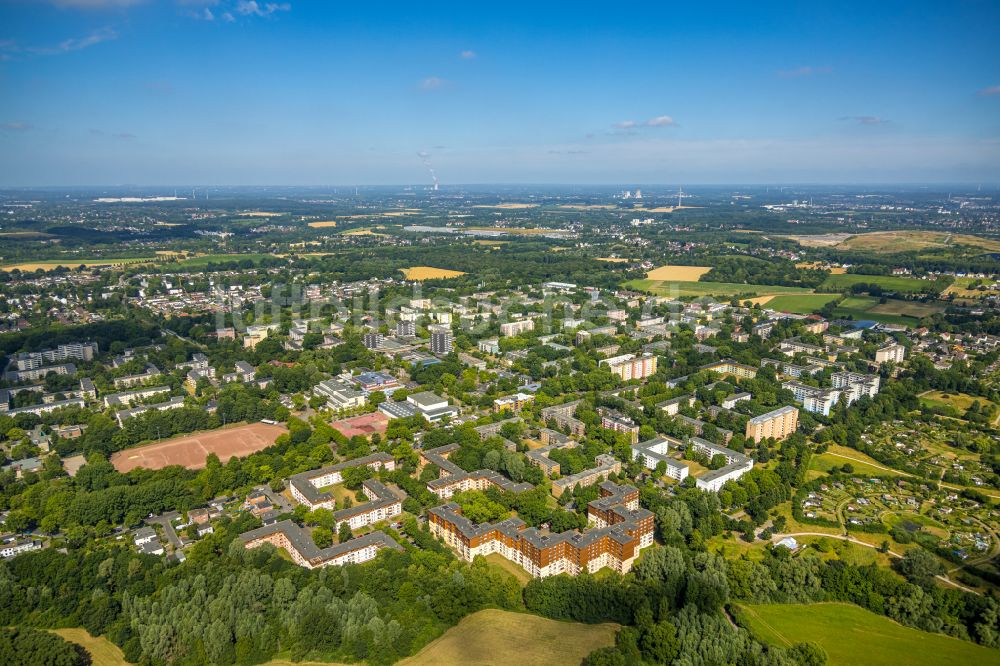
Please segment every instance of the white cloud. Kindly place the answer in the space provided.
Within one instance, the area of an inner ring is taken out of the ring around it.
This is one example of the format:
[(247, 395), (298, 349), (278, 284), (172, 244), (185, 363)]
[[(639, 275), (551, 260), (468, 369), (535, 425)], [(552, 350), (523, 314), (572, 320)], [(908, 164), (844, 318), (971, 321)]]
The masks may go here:
[(117, 39), (118, 35), (114, 29), (109, 27), (104, 27), (93, 32), (83, 37), (77, 38), (70, 38), (65, 40), (54, 47), (32, 47), (24, 49), (27, 52), (39, 55), (55, 55), (85, 49), (101, 43)]
[(630, 133), (642, 127), (657, 128), (675, 126), (676, 122), (671, 116), (665, 115), (660, 115), (644, 121), (626, 120), (617, 122), (613, 124), (614, 129)]
[(477, 52), (470, 50), (463, 50), (460, 54), (461, 59), (469, 60), (477, 58)]
[(21, 121), (10, 121), (8, 122), (0, 123), (0, 130), (8, 132), (25, 132), (35, 128), (33, 125), (29, 123)]
[(873, 126), (891, 123), (891, 121), (875, 116), (846, 116), (838, 118), (839, 121), (853, 121), (860, 125)]
[(277, 3), (271, 2), (259, 3), (255, 0), (239, 0), (235, 7), (235, 11), (240, 15), (265, 17), (277, 12), (286, 12), (291, 10), (291, 3)]
[(978, 93), (981, 96), (995, 96), (1000, 95), (1000, 85), (993, 85), (980, 90)]
[(645, 125), (651, 127), (664, 127), (676, 125), (676, 123), (672, 117), (667, 115), (662, 115), (653, 118), (646, 121)]
[(451, 85), (451, 82), (445, 79), (436, 76), (432, 76), (422, 79), (417, 86), (419, 90), (427, 92), (441, 90)]

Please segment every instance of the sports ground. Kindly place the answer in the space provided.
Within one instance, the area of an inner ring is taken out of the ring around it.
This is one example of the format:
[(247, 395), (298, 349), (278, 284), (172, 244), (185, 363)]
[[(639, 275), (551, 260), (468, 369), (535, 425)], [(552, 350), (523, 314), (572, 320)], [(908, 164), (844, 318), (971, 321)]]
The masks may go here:
[(369, 437), (375, 433), (384, 434), (390, 419), (380, 412), (373, 412), (375, 413), (366, 414), (333, 422), (331, 426), (346, 437), (350, 438), (359, 435), (365, 437)]
[(223, 463), (234, 457), (243, 457), (271, 446), (278, 436), (287, 432), (284, 426), (260, 423), (224, 428), (170, 439), (120, 451), (112, 455), (111, 462), (118, 471), (124, 473), (139, 467), (155, 470), (172, 465), (180, 465), (189, 469), (200, 469), (204, 467), (206, 457), (214, 452)]

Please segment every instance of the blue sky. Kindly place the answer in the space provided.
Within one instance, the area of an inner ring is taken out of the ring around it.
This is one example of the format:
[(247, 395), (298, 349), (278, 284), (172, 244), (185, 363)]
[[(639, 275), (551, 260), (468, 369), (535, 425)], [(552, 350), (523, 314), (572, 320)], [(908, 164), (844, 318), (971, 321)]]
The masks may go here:
[(162, 0), (0, 0), (0, 186), (111, 184), (423, 184), (430, 180), (421, 152), (446, 186), (450, 183), (619, 183), (962, 182), (996, 184), (1000, 181), (1000, 2), (654, 3), (550, 5), (546, 3), (367, 3)]

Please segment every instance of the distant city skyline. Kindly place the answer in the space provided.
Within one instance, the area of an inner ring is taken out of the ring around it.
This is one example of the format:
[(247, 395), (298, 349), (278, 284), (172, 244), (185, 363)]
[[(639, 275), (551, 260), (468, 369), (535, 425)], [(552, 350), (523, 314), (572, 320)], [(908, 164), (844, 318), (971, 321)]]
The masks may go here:
[(575, 4), (571, 10), (523, 2), (484, 7), (453, 3), (364, 6), (242, 0), (0, 0), (0, 187), (183, 183), (229, 185), (351, 185), (497, 183), (550, 184), (745, 183), (1000, 183), (1000, 4), (912, 2), (747, 5), (733, 2), (694, 6), (632, 5), (613, 13), (606, 4)]

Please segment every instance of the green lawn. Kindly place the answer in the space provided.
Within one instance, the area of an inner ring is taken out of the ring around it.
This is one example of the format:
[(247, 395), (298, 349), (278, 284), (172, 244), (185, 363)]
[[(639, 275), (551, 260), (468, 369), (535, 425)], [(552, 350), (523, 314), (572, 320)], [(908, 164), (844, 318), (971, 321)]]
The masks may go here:
[(867, 666), (956, 666), (960, 664), (1000, 664), (1000, 650), (983, 647), (967, 641), (905, 627), (889, 619), (853, 605), (840, 603), (818, 603), (814, 604), (776, 604), (739, 606), (741, 619), (759, 639), (769, 644), (787, 647), (793, 644), (808, 641), (816, 642), (827, 651), (829, 666), (854, 666), (860, 664)]
[(820, 311), (825, 305), (839, 296), (838, 294), (803, 294), (801, 295), (782, 295), (776, 296), (765, 304), (764, 307), (780, 312), (786, 312), (800, 314), (809, 314)]
[(861, 475), (884, 476), (890, 475), (891, 473), (865, 463), (836, 456), (826, 453), (813, 455), (810, 461), (809, 469), (826, 473), (832, 468), (841, 468), (845, 464), (849, 464), (854, 468), (854, 472)]
[(858, 283), (873, 284), (878, 284), (886, 291), (909, 292), (919, 292), (934, 284), (933, 282), (914, 278), (895, 276), (880, 276), (853, 274), (842, 274), (838, 275), (831, 275), (820, 285), (819, 289), (827, 291), (843, 291)]
[(659, 296), (678, 297), (695, 297), (710, 296), (730, 298), (737, 295), (758, 296), (763, 296), (775, 294), (812, 294), (812, 289), (774, 285), (763, 285), (717, 282), (683, 281), (669, 281), (642, 279), (636, 279), (625, 282), (624, 287), (640, 291), (647, 291)]

